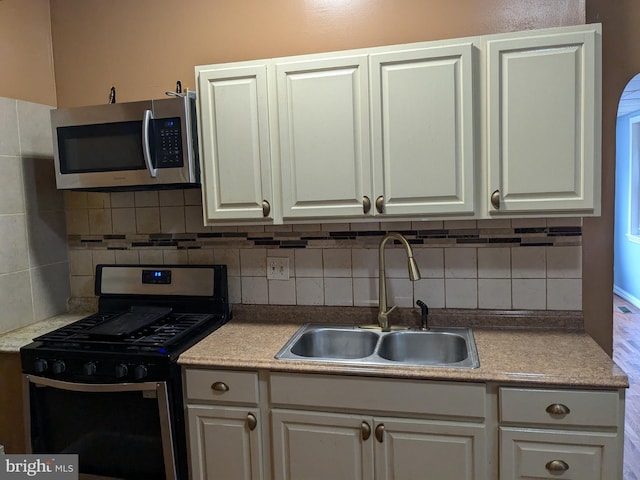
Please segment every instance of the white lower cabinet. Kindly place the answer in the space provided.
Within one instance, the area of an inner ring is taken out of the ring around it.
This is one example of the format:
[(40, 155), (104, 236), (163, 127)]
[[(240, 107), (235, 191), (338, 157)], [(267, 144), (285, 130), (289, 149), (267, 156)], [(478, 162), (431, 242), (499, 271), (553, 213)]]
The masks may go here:
[(187, 409), (191, 444), (191, 474), (193, 479), (255, 480), (263, 478), (262, 471), (262, 451), (260, 422), (261, 418), (259, 410), (254, 408), (199, 406), (189, 405)]
[(487, 474), (486, 388), (484, 384), (319, 375), (287, 374), (272, 373), (270, 379), (272, 438), (274, 480), (354, 479), (399, 480), (482, 480), (491, 478)]
[(333, 413), (273, 409), (272, 414), (273, 443), (275, 479), (300, 480), (349, 479), (409, 480), (418, 478), (428, 480), (466, 480), (485, 478), (483, 467), (485, 463), (485, 426), (481, 424), (467, 424), (459, 422), (380, 417)]
[(500, 458), (500, 480), (532, 479), (611, 480), (622, 480), (623, 422), (624, 410), (620, 392), (615, 391), (597, 391), (542, 389), (500, 388), (500, 426), (499, 430)]
[(560, 479), (569, 480), (622, 480), (622, 466), (624, 419), (624, 390), (533, 388), (482, 383), (282, 372), (186, 368), (184, 374), (191, 480), (255, 480), (498, 480)]
[(216, 370), (186, 369), (184, 375), (189, 452), (190, 479), (195, 480), (259, 480), (265, 479), (264, 472), (263, 418), (259, 404), (258, 372)]

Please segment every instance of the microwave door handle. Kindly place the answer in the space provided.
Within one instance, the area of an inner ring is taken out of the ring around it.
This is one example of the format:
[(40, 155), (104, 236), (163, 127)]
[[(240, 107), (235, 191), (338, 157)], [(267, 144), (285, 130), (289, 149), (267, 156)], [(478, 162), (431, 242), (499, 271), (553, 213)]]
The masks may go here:
[(150, 175), (153, 178), (157, 177), (157, 168), (154, 168), (152, 164), (151, 152), (150, 143), (150, 122), (153, 118), (153, 114), (151, 110), (145, 110), (143, 120), (143, 130), (142, 141), (143, 153), (146, 165)]

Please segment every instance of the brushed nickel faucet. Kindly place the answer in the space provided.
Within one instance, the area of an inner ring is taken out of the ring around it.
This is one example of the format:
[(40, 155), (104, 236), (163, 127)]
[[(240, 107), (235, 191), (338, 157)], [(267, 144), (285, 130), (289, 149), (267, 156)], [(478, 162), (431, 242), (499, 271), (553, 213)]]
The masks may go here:
[(388, 309), (386, 294), (386, 281), (385, 264), (384, 247), (389, 239), (394, 239), (399, 241), (405, 248), (408, 258), (408, 265), (409, 277), (411, 281), (415, 281), (421, 278), (419, 270), (414, 258), (412, 250), (406, 238), (400, 234), (395, 232), (390, 232), (383, 237), (379, 246), (379, 304), (378, 323), (382, 331), (390, 331), (388, 315), (396, 308), (396, 304)]

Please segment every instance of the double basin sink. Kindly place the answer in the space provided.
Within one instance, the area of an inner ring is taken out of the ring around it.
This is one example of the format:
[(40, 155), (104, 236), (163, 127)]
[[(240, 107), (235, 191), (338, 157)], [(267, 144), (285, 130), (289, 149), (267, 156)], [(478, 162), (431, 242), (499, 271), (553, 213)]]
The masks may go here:
[(479, 361), (474, 339), (471, 329), (455, 327), (449, 328), (432, 328), (426, 331), (418, 330), (401, 330), (386, 332), (378, 330), (348, 326), (323, 326), (308, 324), (300, 328), (288, 341), (276, 355), (277, 359), (332, 362), (356, 365), (419, 366), (442, 367), (477, 368)]

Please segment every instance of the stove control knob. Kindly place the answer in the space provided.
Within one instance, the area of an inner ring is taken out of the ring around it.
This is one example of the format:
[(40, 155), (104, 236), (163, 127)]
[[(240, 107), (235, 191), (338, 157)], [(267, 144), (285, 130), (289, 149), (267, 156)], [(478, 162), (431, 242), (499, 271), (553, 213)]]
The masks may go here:
[(134, 377), (136, 380), (140, 380), (146, 377), (148, 373), (148, 368), (144, 365), (139, 365), (135, 367), (134, 372)]
[(61, 360), (57, 360), (52, 363), (52, 365), (51, 369), (53, 373), (57, 375), (62, 373), (65, 371), (66, 367), (65, 362)]
[(116, 378), (121, 378), (126, 376), (128, 372), (128, 368), (126, 364), (117, 364), (115, 368), (115, 374)]
[(34, 369), (36, 373), (41, 373), (45, 372), (48, 368), (48, 362), (44, 359), (37, 359), (34, 363)]
[(95, 363), (93, 362), (88, 362), (83, 365), (83, 371), (84, 375), (89, 376), (94, 375), (96, 372), (97, 368)]

